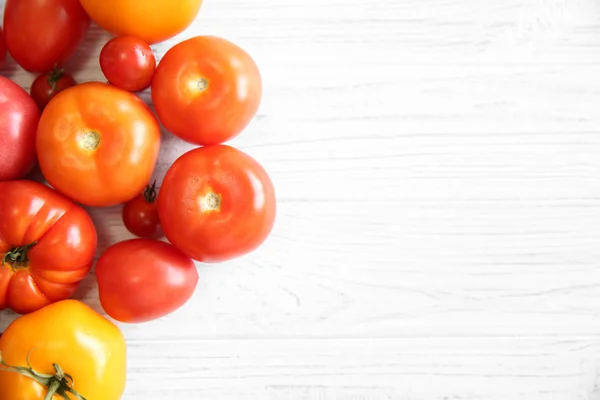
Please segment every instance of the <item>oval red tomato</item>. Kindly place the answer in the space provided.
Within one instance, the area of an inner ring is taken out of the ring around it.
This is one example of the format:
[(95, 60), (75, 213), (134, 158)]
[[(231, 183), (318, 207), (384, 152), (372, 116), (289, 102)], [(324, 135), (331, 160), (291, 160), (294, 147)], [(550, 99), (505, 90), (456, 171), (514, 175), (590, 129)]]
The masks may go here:
[(159, 237), (162, 231), (158, 214), (158, 210), (156, 200), (157, 194), (155, 181), (152, 185), (148, 185), (144, 192), (126, 203), (125, 204), (122, 211), (122, 217), (124, 224), (128, 231), (137, 236), (149, 238), (153, 237), (155, 238)]
[(118, 321), (132, 323), (144, 322), (159, 318), (175, 311), (185, 304), (193, 294), (198, 282), (198, 273), (194, 262), (180, 251), (168, 243), (150, 239), (138, 238), (116, 243), (105, 250), (100, 256), (96, 265), (96, 272), (101, 306), (108, 315)]
[(255, 160), (241, 151), (227, 145), (214, 145), (194, 149), (184, 154), (175, 161), (165, 175), (158, 198), (159, 217), (166, 237), (172, 244), (196, 260), (206, 262), (221, 262), (248, 253), (261, 245), (271, 232), (276, 214), (276, 202), (273, 184), (264, 168)]
[(60, 192), (84, 205), (99, 207), (112, 206), (126, 202), (138, 195), (145, 187), (151, 178), (160, 149), (160, 128), (155, 116), (147, 105), (134, 94), (105, 83), (95, 82), (86, 82), (65, 90), (56, 95), (43, 111), (36, 136), (36, 150), (41, 171), (47, 182)]
[(122, 89), (134, 92), (145, 89), (150, 85), (156, 66), (156, 60), (153, 52), (149, 45), (142, 40), (131, 36), (120, 36), (112, 39), (106, 43), (102, 49), (99, 57), (99, 61), (102, 72), (110, 83)]
[(64, 73), (62, 69), (57, 69), (51, 72), (39, 75), (33, 82), (30, 91), (31, 96), (42, 111), (49, 101), (60, 92), (68, 88), (76, 85), (76, 82), (73, 77), (69, 74)]
[(222, 143), (236, 137), (247, 126), (257, 111), (262, 97), (262, 82), (258, 67), (248, 53), (236, 45), (222, 38), (211, 36), (199, 36), (181, 42), (168, 50), (158, 65), (151, 85), (152, 99), (159, 119), (166, 129), (186, 141), (198, 145), (205, 145)]
[(26, 91), (8, 78), (0, 76), (0, 181), (18, 179), (23, 177), (32, 170), (36, 163), (35, 140), (36, 131), (40, 117), (40, 112), (36, 104)]
[(4, 14), (4, 23), (3, 27), (7, 49), (14, 59), (21, 67), (30, 72), (47, 72), (56, 67), (62, 67), (66, 61), (70, 59), (83, 40), (90, 24), (90, 19), (80, 4), (79, 0), (6, 0)]
[(9, 308), (20, 314), (30, 313), (49, 304), (72, 296), (80, 281), (84, 278), (91, 268), (97, 244), (97, 235), (93, 222), (85, 210), (50, 188), (34, 181), (19, 180), (0, 183), (0, 257), (5, 265), (0, 266), (0, 309)]

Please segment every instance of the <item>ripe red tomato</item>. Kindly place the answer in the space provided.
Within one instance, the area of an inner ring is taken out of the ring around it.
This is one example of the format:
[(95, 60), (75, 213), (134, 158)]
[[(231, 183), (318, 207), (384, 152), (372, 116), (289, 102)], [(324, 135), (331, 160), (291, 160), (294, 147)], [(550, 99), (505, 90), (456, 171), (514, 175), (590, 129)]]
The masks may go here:
[(35, 140), (36, 131), (40, 117), (40, 112), (36, 104), (26, 91), (8, 78), (0, 76), (0, 181), (18, 179), (23, 177), (32, 170), (36, 163)]
[(159, 318), (173, 312), (185, 304), (194, 293), (198, 280), (198, 273), (194, 262), (180, 251), (168, 243), (150, 239), (137, 238), (116, 243), (102, 253), (96, 265), (96, 272), (101, 306), (109, 316), (120, 322), (139, 323)]
[(49, 101), (58, 93), (68, 88), (76, 85), (76, 82), (71, 75), (67, 74), (61, 69), (55, 69), (54, 71), (42, 74), (39, 75), (33, 82), (30, 91), (31, 96), (42, 111)]
[(153, 52), (149, 45), (142, 40), (132, 36), (120, 36), (112, 39), (105, 44), (99, 56), (99, 61), (101, 69), (108, 81), (112, 84), (122, 89), (134, 92), (146, 89), (150, 84), (156, 68), (156, 60)]
[(0, 258), (4, 264), (0, 268), (0, 309), (9, 308), (20, 314), (30, 313), (51, 303), (68, 298), (74, 293), (80, 281), (84, 278), (91, 268), (97, 244), (97, 235), (93, 222), (85, 210), (50, 188), (37, 182), (25, 180), (0, 182)]
[(190, 150), (175, 161), (165, 175), (158, 198), (159, 215), (166, 238), (176, 247), (195, 260), (206, 262), (221, 262), (248, 253), (261, 245), (271, 232), (276, 214), (276, 199), (273, 185), (267, 173), (259, 163), (248, 155), (232, 147), (224, 145), (213, 145)]
[(140, 237), (159, 237), (161, 233), (161, 228), (156, 200), (157, 194), (155, 180), (152, 185), (148, 185), (143, 193), (137, 196), (125, 204), (122, 211), (122, 217), (125, 227), (133, 234)]
[(50, 185), (63, 194), (84, 205), (99, 207), (112, 206), (126, 202), (138, 195), (151, 179), (160, 148), (160, 130), (158, 122), (149, 107), (136, 95), (106, 83), (96, 82), (86, 82), (67, 89), (59, 93), (48, 103), (41, 116), (36, 137), (36, 150), (41, 172)]
[(3, 67), (6, 60), (6, 53), (7, 53), (4, 35), (2, 28), (0, 26), (0, 67)]
[(14, 59), (21, 67), (30, 72), (47, 72), (56, 67), (61, 67), (75, 52), (84, 38), (90, 24), (90, 19), (80, 4), (79, 0), (6, 0), (4, 14), (4, 32), (7, 49)]
[(205, 145), (223, 143), (238, 135), (249, 123), (258, 109), (262, 95), (262, 82), (258, 67), (248, 53), (236, 45), (224, 39), (212, 36), (199, 36), (181, 42), (168, 50), (157, 67), (151, 86), (153, 103), (160, 121), (166, 129), (187, 142), (199, 145)]

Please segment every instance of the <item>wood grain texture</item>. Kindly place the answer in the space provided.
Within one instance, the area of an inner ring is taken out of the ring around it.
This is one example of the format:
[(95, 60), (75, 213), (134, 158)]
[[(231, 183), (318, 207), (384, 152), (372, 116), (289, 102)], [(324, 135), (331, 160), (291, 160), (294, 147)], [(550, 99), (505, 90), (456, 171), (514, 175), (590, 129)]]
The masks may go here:
[[(600, 9), (596, 0), (261, 0), (206, 0), (195, 24), (178, 37), (155, 47), (159, 56), (179, 40), (202, 33), (226, 37), (248, 50), (260, 66), (264, 79), (264, 99), (257, 116), (243, 134), (231, 143), (258, 159), (272, 176), (278, 195), (278, 217), (272, 236), (260, 249), (245, 257), (219, 265), (198, 265), (201, 280), (194, 298), (175, 314), (147, 324), (121, 326), (129, 344), (129, 382), (124, 400), (179, 398), (287, 400), (451, 400), (551, 400), (600, 399)], [(96, 62), (101, 46), (110, 36), (94, 27), (71, 65), (79, 81), (104, 79)], [(101, 248), (130, 237), (122, 226), (118, 207), (90, 211), (101, 232)], [(155, 176), (160, 181), (170, 163), (189, 147), (166, 132)], [(76, 295), (101, 312), (92, 273)], [(34, 77), (11, 65), (4, 72), (27, 89)], [(2, 311), (0, 329), (4, 329), (16, 316)]]

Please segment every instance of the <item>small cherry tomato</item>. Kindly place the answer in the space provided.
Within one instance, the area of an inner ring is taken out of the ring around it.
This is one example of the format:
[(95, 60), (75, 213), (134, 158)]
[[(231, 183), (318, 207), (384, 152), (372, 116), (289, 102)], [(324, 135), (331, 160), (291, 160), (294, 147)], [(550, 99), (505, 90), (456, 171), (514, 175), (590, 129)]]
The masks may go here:
[(30, 94), (40, 109), (43, 110), (50, 100), (58, 93), (77, 84), (73, 77), (71, 75), (67, 74), (61, 69), (55, 69), (51, 72), (39, 75), (34, 81), (31, 87)]
[(160, 221), (158, 216), (156, 182), (155, 180), (152, 185), (148, 185), (143, 193), (125, 203), (122, 212), (122, 217), (125, 227), (133, 234), (140, 237), (158, 237), (161, 233), (161, 228)]
[(99, 59), (101, 69), (108, 81), (112, 84), (122, 89), (134, 92), (146, 89), (151, 83), (156, 67), (156, 60), (153, 51), (147, 43), (137, 37), (129, 36), (119, 36), (112, 39), (105, 44), (100, 54)]

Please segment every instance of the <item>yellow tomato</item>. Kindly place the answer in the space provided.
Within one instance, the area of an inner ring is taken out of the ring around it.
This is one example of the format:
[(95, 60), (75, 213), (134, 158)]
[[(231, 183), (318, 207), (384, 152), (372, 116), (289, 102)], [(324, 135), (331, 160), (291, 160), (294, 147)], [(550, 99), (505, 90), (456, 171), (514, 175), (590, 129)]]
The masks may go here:
[[(126, 377), (126, 344), (121, 331), (111, 322), (80, 301), (69, 299), (52, 304), (32, 313), (17, 318), (0, 337), (0, 353), (4, 366), (0, 365), (0, 400), (63, 400), (61, 393), (67, 394), (69, 399), (81, 399), (73, 391), (87, 400), (119, 400), (124, 392)], [(48, 398), (50, 390), (55, 390), (55, 395)]]
[(124, 35), (135, 36), (151, 44), (157, 43), (168, 39), (182, 32), (195, 20), (203, 0), (80, 0), (81, 4), (87, 13), (99, 26), (116, 35)]

